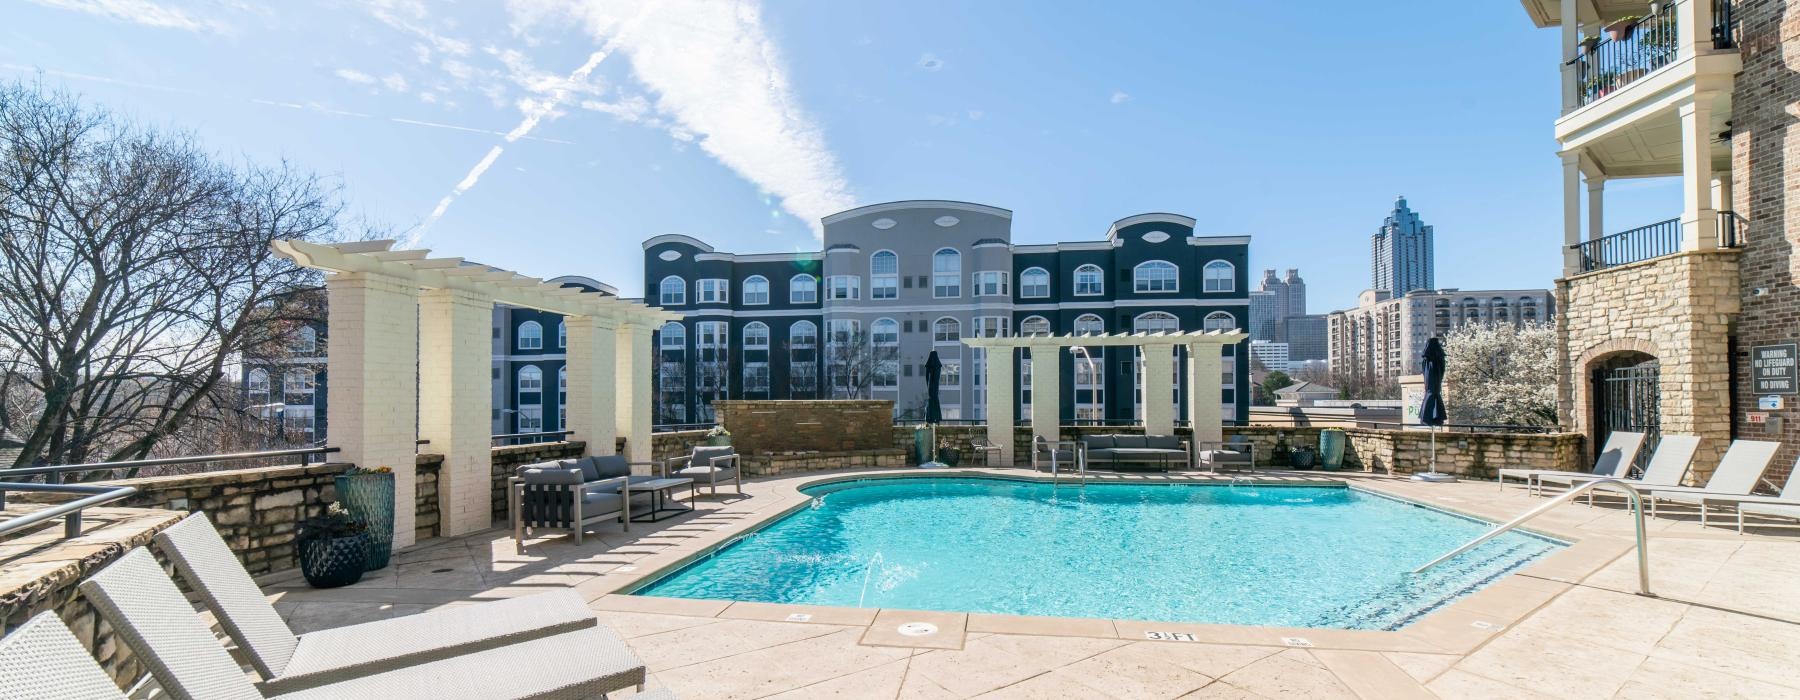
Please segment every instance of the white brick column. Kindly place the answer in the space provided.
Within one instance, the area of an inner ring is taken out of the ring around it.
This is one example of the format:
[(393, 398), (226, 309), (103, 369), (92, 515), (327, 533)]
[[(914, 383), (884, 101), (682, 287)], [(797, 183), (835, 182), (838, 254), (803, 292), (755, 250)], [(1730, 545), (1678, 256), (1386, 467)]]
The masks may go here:
[[(1717, 210), (1713, 207), (1711, 144), (1711, 117), (1713, 93), (1701, 92), (1678, 106), (1681, 136), (1683, 210), (1681, 218), (1682, 228), (1682, 251), (1709, 250), (1717, 247)], [(1704, 3), (1688, 2), (1681, 5), (1685, 7)]]
[(651, 372), (654, 349), (652, 345), (652, 327), (645, 321), (634, 321), (620, 325), (615, 335), (615, 361), (616, 401), (615, 418), (616, 434), (626, 436), (626, 456), (631, 461), (650, 461), (652, 457), (652, 426), (654, 403)]
[(1560, 26), (1561, 72), (1561, 91), (1562, 113), (1567, 114), (1575, 109), (1578, 95), (1577, 68), (1574, 62), (1578, 52), (1577, 37), (1579, 26), (1577, 10), (1577, 0), (1560, 0), (1560, 8), (1562, 21)]
[(1587, 240), (1595, 240), (1606, 235), (1604, 223), (1604, 197), (1605, 177), (1589, 173), (1586, 177), (1586, 181), (1588, 216), (1587, 229)]
[(588, 455), (612, 455), (616, 451), (615, 440), (620, 426), (616, 408), (621, 399), (617, 386), (619, 340), (615, 320), (592, 316), (570, 316), (565, 319), (565, 327), (568, 333), (567, 362), (569, 384), (567, 413), (568, 425), (563, 428), (574, 432), (570, 439), (584, 441)]
[(1714, 21), (1713, 3), (1694, 0), (1690, 0), (1675, 4), (1677, 27), (1677, 35), (1681, 41), (1677, 60), (1687, 60), (1699, 54), (1713, 50), (1712, 29)]
[(1581, 231), (1581, 176), (1579, 151), (1566, 151), (1561, 153), (1563, 175), (1564, 277), (1581, 273), (1581, 254), (1574, 246), (1582, 242)]
[(1211, 343), (1188, 344), (1186, 386), (1188, 398), (1188, 419), (1193, 435), (1193, 446), (1196, 451), (1208, 443), (1223, 442), (1222, 419), (1222, 346)]
[(1011, 466), (1015, 463), (1014, 434), (1014, 350), (1010, 347), (995, 347), (991, 348), (975, 348), (976, 353), (986, 351), (985, 364), (986, 373), (985, 382), (987, 411), (986, 420), (988, 441), (1000, 447), (998, 462), (988, 466)]
[(492, 525), (492, 451), (491, 430), (492, 382), (490, 376), (492, 357), (491, 331), (493, 303), (491, 297), (459, 289), (446, 288), (424, 291), (419, 299), (419, 407), (419, 437), (431, 442), (423, 449), (444, 456), (438, 482), (441, 535), (453, 536), (485, 529)]
[(418, 289), (410, 282), (365, 273), (340, 273), (328, 276), (328, 443), (340, 449), (334, 459), (369, 468), (390, 467), (395, 475), (394, 547), (405, 547), (415, 542), (416, 453), (418, 330)]
[(1030, 420), (1034, 437), (1039, 437), (1051, 442), (1059, 441), (1060, 409), (1060, 381), (1061, 347), (1045, 345), (1031, 348), (1031, 381), (1032, 399)]
[(1161, 344), (1141, 345), (1143, 369), (1143, 399), (1144, 429), (1146, 435), (1174, 435), (1174, 407), (1173, 400), (1174, 368), (1173, 345)]

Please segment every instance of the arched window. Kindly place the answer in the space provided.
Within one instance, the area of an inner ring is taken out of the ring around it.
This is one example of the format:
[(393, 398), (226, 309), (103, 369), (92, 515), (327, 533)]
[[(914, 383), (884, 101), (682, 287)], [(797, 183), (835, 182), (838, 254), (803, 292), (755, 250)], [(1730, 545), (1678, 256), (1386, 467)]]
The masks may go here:
[(686, 288), (685, 281), (679, 276), (667, 276), (660, 282), (660, 304), (665, 306), (670, 305), (686, 304)]
[(289, 351), (296, 354), (307, 355), (315, 352), (317, 347), (317, 337), (316, 330), (310, 326), (301, 326), (294, 334), (289, 343)]
[(1461, 302), (1462, 320), (1465, 323), (1478, 322), (1481, 318), (1480, 302), (1473, 298), (1466, 298)]
[(518, 338), (517, 345), (519, 349), (541, 349), (543, 345), (543, 331), (541, 325), (534, 321), (525, 321), (519, 325), (517, 334)]
[(1074, 296), (1092, 296), (1104, 294), (1104, 272), (1099, 266), (1091, 264), (1085, 264), (1076, 268), (1074, 272)]
[(1210, 313), (1204, 317), (1202, 328), (1208, 331), (1216, 330), (1227, 331), (1237, 329), (1238, 327), (1236, 318), (1231, 313), (1220, 311)]
[(1501, 297), (1493, 297), (1489, 303), (1489, 314), (1490, 320), (1497, 322), (1505, 322), (1510, 321), (1509, 309), (1506, 300)]
[(770, 328), (762, 322), (750, 322), (743, 327), (743, 345), (745, 350), (767, 350), (770, 342)]
[(1518, 303), (1520, 319), (1526, 322), (1535, 322), (1539, 320), (1538, 315), (1537, 302), (1535, 298), (1525, 297), (1520, 299)]
[(1019, 323), (1019, 336), (1048, 336), (1052, 334), (1051, 325), (1047, 319), (1041, 316), (1030, 316)]
[(960, 251), (950, 248), (942, 248), (933, 253), (933, 298), (960, 298), (961, 264)]
[(1078, 335), (1099, 335), (1104, 334), (1104, 322), (1098, 315), (1090, 314), (1083, 314), (1074, 321), (1073, 332)]
[(742, 303), (748, 305), (764, 305), (769, 303), (769, 282), (766, 277), (759, 275), (754, 275), (745, 279), (743, 283)]
[(1050, 296), (1050, 274), (1042, 267), (1031, 267), (1022, 272), (1019, 277), (1019, 296), (1023, 298), (1045, 298)]
[(260, 368), (249, 370), (246, 380), (246, 389), (253, 397), (265, 399), (270, 388), (268, 371)]
[(1203, 292), (1230, 292), (1235, 290), (1235, 267), (1229, 262), (1222, 260), (1213, 260), (1205, 265), (1203, 269)]
[(536, 365), (525, 365), (518, 370), (517, 377), (517, 389), (519, 393), (538, 392), (543, 391), (543, 381), (542, 372)]
[(685, 327), (678, 322), (670, 321), (660, 328), (660, 347), (666, 351), (681, 351), (685, 349)]
[(816, 347), (818, 338), (817, 326), (809, 321), (802, 320), (794, 323), (790, 326), (789, 339), (789, 346), (796, 349), (807, 349)]
[(893, 347), (899, 344), (899, 324), (891, 318), (879, 318), (870, 325), (871, 333), (871, 344), (880, 347)]
[(1157, 311), (1141, 314), (1135, 318), (1133, 324), (1133, 332), (1155, 333), (1160, 332), (1179, 332), (1179, 321), (1173, 314)]
[(870, 299), (897, 299), (898, 287), (898, 267), (897, 256), (892, 250), (880, 250), (870, 256)]
[(934, 343), (956, 343), (960, 341), (960, 323), (956, 318), (944, 317), (936, 320), (933, 324), (933, 337)]
[(559, 321), (558, 328), (558, 348), (567, 348), (567, 336), (566, 321)]
[(818, 281), (816, 277), (808, 274), (797, 274), (790, 279), (790, 303), (799, 304), (809, 304), (817, 302), (817, 289)]
[(1153, 260), (1138, 264), (1134, 269), (1134, 291), (1140, 293), (1168, 293), (1178, 291), (1178, 271), (1175, 265), (1165, 261)]

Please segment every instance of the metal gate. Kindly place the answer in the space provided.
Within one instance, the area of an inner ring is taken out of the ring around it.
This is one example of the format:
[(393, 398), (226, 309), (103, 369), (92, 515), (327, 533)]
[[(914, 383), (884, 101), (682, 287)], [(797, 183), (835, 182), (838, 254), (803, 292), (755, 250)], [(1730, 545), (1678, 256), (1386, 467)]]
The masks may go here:
[(1615, 431), (1644, 432), (1646, 437), (1634, 463), (1634, 471), (1641, 474), (1660, 439), (1660, 420), (1659, 365), (1653, 360), (1636, 365), (1599, 370), (1596, 413), (1598, 418), (1596, 450)]

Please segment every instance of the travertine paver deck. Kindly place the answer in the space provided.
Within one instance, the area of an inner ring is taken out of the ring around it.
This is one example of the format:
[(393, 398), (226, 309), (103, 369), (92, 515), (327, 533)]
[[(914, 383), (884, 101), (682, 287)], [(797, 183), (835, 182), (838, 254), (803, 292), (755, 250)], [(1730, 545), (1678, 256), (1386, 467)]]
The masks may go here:
[[(811, 607), (621, 596), (613, 592), (804, 502), (793, 487), (826, 475), (815, 473), (747, 483), (743, 498), (701, 499), (699, 512), (657, 524), (634, 524), (630, 534), (605, 525), (580, 548), (560, 536), (536, 540), (520, 556), (504, 530), (427, 543), (395, 556), (396, 564), (351, 587), (320, 592), (286, 579), (267, 589), (295, 629), (305, 631), (557, 587), (575, 587), (647, 662), (654, 686), (668, 685), (684, 698), (822, 697), (879, 698), (1043, 697), (1346, 698), (1800, 697), (1800, 529), (1789, 524), (1742, 535), (1721, 527), (1701, 528), (1690, 515), (1651, 521), (1653, 585), (1660, 598), (1637, 597), (1635, 562), (1629, 553), (1630, 518), (1617, 508), (1570, 505), (1555, 509), (1534, 524), (1538, 530), (1581, 540), (1578, 544), (1398, 633), (1303, 630)], [(1517, 488), (1499, 492), (1492, 483), (1422, 484), (1372, 475), (1302, 473), (1268, 478), (1341, 478), (1365, 487), (1492, 519), (1509, 518), (1543, 501)], [(899, 621), (932, 621), (940, 632), (923, 638), (894, 634)], [(1146, 641), (1145, 631), (1190, 631), (1195, 642)]]

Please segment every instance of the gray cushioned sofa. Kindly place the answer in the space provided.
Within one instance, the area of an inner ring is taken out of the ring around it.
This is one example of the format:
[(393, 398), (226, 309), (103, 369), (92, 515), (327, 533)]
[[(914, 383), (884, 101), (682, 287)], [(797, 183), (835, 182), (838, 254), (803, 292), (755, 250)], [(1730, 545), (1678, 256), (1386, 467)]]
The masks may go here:
[(1188, 443), (1173, 435), (1110, 434), (1085, 436), (1081, 437), (1088, 467), (1117, 469), (1128, 467), (1154, 468), (1166, 471), (1172, 466), (1176, 468), (1186, 468), (1190, 461)]
[(632, 466), (658, 467), (656, 463), (632, 463), (617, 454), (550, 461), (520, 466), (509, 481), (509, 507), (516, 545), (521, 547), (528, 529), (566, 529), (572, 532), (576, 544), (581, 544), (585, 526), (614, 518), (628, 531), (630, 519), (630, 499), (620, 492), (626, 484), (659, 478), (656, 474), (631, 474)]

